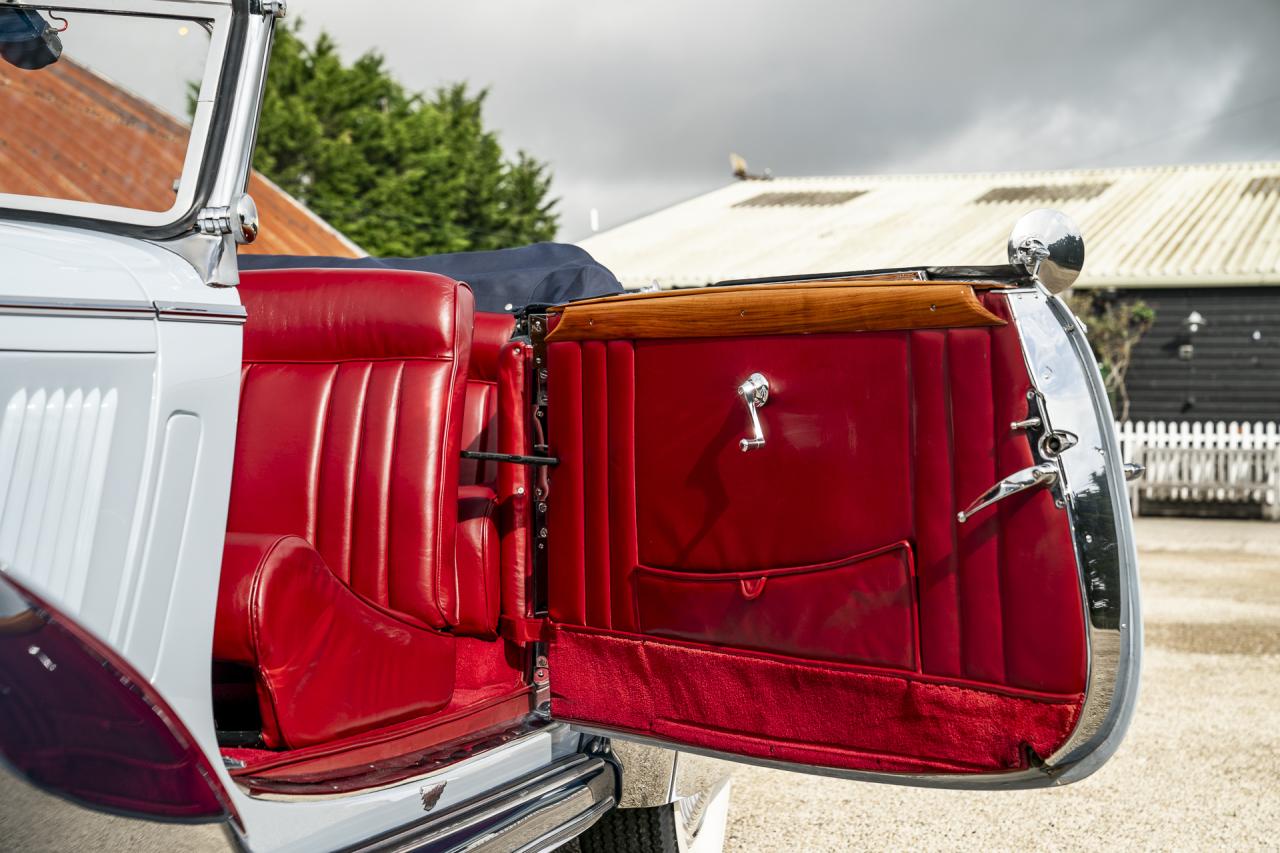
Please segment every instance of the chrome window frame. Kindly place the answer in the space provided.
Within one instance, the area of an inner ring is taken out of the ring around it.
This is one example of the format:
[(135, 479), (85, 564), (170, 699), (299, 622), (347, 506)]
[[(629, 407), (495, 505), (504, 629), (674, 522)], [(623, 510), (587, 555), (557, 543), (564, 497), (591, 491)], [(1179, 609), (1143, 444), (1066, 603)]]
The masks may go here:
[[(213, 192), (227, 144), (237, 84), (243, 73), (242, 58), (245, 48), (249, 0), (48, 0), (39, 3), (23, 2), (22, 6), (42, 11), (51, 8), (61, 11), (108, 14), (209, 22), (213, 25), (196, 112), (193, 120), (175, 204), (167, 211), (150, 211), (100, 203), (0, 193), (0, 218), (80, 226), (141, 238), (162, 239), (188, 232), (194, 227), (198, 213)], [(0, 0), (6, 7), (19, 5), (15, 0)]]

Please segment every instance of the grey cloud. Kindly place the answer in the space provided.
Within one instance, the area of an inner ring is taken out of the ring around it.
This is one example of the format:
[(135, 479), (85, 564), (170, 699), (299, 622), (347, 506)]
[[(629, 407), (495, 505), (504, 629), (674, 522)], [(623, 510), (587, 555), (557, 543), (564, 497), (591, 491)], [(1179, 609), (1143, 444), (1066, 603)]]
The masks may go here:
[(389, 0), (360, 7), (336, 0), (298, 0), (291, 8), (311, 32), (326, 28), (351, 56), (376, 47), (408, 86), (425, 89), (457, 79), (491, 87), (490, 117), (507, 143), (553, 163), (567, 239), (584, 235), (587, 209), (598, 207), (605, 227), (725, 183), (729, 151), (745, 154), (753, 166), (788, 175), (1040, 168), (1276, 156), (1280, 103), (1210, 123), (1207, 119), (1280, 93), (1280, 59), (1270, 46), (1280, 28), (1280, 5), (1269, 0), (1088, 2), (1070, 4), (826, 2), (820, 0), (621, 3), (577, 0), (478, 0), (465, 4), (426, 4)]

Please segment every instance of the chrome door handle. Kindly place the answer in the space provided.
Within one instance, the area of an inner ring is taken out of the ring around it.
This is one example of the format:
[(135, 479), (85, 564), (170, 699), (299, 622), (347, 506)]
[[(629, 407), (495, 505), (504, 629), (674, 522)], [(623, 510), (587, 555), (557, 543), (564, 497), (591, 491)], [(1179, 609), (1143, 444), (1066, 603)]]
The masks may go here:
[(1040, 486), (1051, 486), (1056, 483), (1059, 477), (1059, 469), (1055, 463), (1046, 462), (1022, 470), (1008, 476), (994, 485), (981, 495), (966, 509), (957, 514), (958, 523), (964, 523), (981, 510), (1009, 496)]
[(745, 382), (738, 386), (737, 393), (743, 400), (747, 407), (751, 423), (752, 437), (741, 439), (739, 445), (741, 451), (746, 452), (765, 445), (765, 438), (757, 410), (768, 402), (770, 389), (768, 379), (760, 373), (752, 373)]

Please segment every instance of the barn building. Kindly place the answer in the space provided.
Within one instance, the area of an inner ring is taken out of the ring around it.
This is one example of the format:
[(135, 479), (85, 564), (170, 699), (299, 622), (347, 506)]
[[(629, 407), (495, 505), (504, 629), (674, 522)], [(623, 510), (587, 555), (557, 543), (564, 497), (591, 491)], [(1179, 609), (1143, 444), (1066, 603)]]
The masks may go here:
[(920, 265), (966, 265), (1004, 263), (1008, 231), (1020, 214), (1038, 207), (1062, 208), (1080, 224), (1086, 243), (1086, 266), (1076, 288), (1113, 290), (1119, 298), (1143, 299), (1155, 312), (1155, 324), (1136, 348), (1127, 381), (1132, 421), (1280, 421), (1280, 162), (1266, 162), (1008, 173), (792, 178), (741, 181), (585, 239), (581, 245), (616, 273), (627, 287), (689, 287), (727, 279)]

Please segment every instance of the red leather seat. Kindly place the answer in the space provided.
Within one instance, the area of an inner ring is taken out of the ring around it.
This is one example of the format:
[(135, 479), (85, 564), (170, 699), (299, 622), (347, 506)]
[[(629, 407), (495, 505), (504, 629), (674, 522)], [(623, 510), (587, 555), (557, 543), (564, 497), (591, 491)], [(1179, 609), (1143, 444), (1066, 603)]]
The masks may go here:
[(453, 691), (455, 648), (452, 632), (463, 620), (457, 552), (473, 553), (471, 544), (458, 550), (459, 466), (473, 320), (473, 297), (466, 286), (432, 274), (378, 270), (284, 270), (244, 274), (240, 290), (247, 312), (240, 417), (213, 657), (254, 667), (265, 743), (273, 748), (310, 745), (441, 709)]

